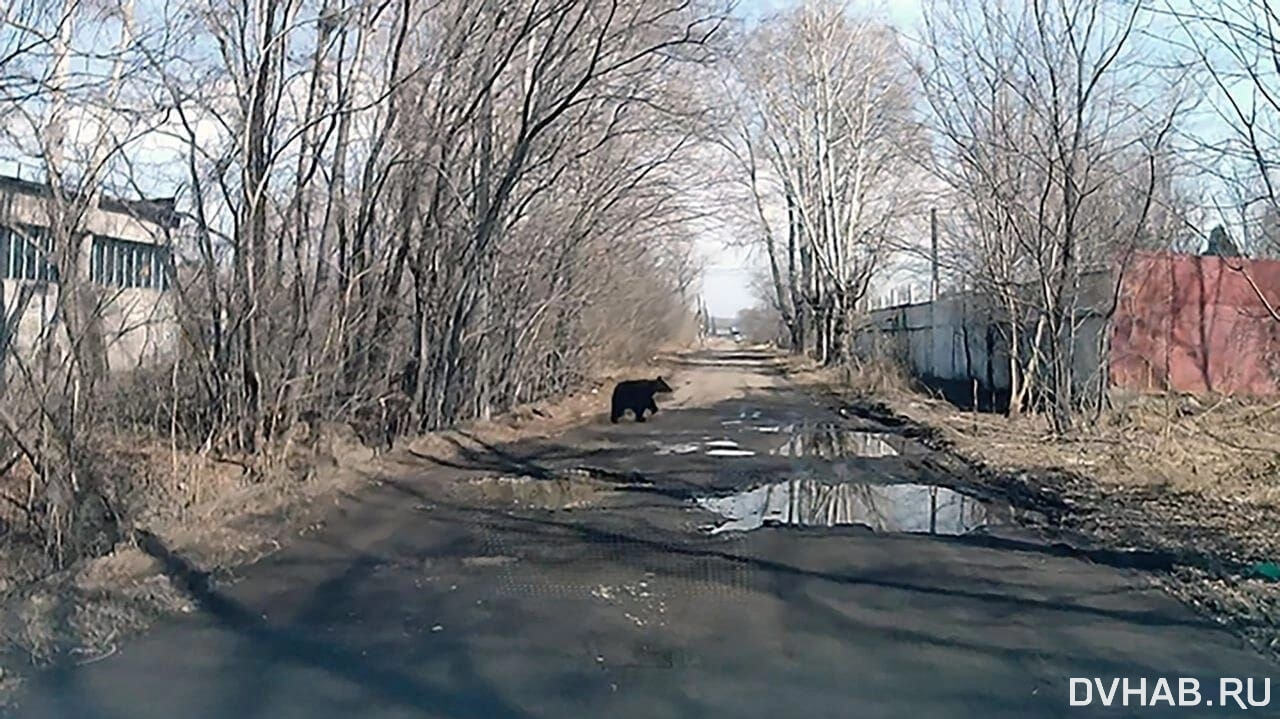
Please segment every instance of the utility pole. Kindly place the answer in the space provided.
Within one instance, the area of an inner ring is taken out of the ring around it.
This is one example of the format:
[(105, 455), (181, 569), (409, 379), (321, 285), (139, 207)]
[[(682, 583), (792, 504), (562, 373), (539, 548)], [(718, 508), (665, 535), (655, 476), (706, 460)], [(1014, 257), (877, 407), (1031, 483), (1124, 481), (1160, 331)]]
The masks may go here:
[(931, 262), (931, 285), (930, 300), (936, 302), (939, 295), (939, 260), (937, 212), (936, 208), (930, 208), (930, 215)]
[[(941, 341), (943, 335), (938, 325), (939, 272), (938, 249), (938, 228), (936, 207), (930, 207), (931, 272), (929, 312), (930, 354), (929, 363), (930, 373), (936, 376), (943, 374), (943, 357), (946, 356), (946, 363), (952, 371), (948, 374), (954, 374), (954, 356), (953, 347), (944, 347)], [(950, 332), (946, 336), (951, 339)]]

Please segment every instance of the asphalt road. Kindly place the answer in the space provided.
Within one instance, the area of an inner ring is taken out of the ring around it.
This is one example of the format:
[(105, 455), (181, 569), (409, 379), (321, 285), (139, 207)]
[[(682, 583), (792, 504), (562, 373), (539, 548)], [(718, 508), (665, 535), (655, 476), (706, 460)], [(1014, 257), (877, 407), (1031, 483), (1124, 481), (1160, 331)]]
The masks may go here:
[[(442, 463), (416, 455), (335, 511), (324, 528), (240, 573), (239, 582), (213, 587), (190, 577), (182, 557), (169, 556), (170, 572), (190, 580), (200, 611), (164, 622), (102, 662), (51, 670), (35, 678), (22, 700), (19, 716), (128, 718), (517, 717), (934, 717), (1227, 716), (1220, 708), (1117, 707), (1069, 706), (1069, 677), (1147, 678), (1149, 699), (1157, 678), (1199, 677), (1203, 699), (1216, 701), (1219, 677), (1269, 678), (1277, 667), (1159, 591), (1139, 572), (1058, 555), (1018, 526), (1018, 512), (990, 496), (985, 502), (950, 492), (966, 489), (964, 478), (928, 476), (917, 459), (923, 450), (892, 436), (875, 435), (784, 385), (764, 383), (746, 395), (703, 408), (665, 409), (647, 424), (597, 422), (556, 438), (475, 452)], [(682, 386), (761, 372), (721, 354), (722, 366), (685, 367)], [(1280, 685), (1266, 707), (1248, 715), (1280, 714)], [(727, 524), (745, 531), (708, 531)]]

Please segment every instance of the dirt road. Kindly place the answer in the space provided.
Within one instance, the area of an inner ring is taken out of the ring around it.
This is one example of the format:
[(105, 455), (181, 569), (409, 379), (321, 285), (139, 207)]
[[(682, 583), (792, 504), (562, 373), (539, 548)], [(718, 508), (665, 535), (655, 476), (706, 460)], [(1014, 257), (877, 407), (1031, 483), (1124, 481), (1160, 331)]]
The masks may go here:
[(688, 357), (670, 373), (676, 392), (648, 424), (594, 422), (552, 439), (463, 451), (459, 460), (406, 454), (360, 493), (339, 502), (323, 528), (240, 573), (238, 581), (212, 586), (174, 555), (166, 564), (198, 596), (198, 611), (161, 624), (102, 662), (50, 671), (34, 679), (21, 702), (22, 717), (608, 717), (963, 717), (1217, 715), (1221, 708), (1139, 709), (1068, 706), (1069, 677), (1201, 679), (1205, 699), (1217, 700), (1218, 677), (1268, 677), (1276, 667), (1147, 584), (1141, 573), (1057, 554), (1020, 524), (1025, 513), (957, 477), (931, 476), (912, 442), (822, 406), (771, 374), (767, 354), (720, 352)]

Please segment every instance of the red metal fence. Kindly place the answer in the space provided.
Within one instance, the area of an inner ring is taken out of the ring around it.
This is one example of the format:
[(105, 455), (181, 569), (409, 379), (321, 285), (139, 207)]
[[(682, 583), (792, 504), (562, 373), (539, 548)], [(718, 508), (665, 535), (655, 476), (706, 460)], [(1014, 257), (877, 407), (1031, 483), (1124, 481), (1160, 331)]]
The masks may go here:
[(1280, 261), (1158, 253), (1139, 255), (1124, 277), (1111, 340), (1110, 371), (1113, 386), (1142, 391), (1174, 390), (1183, 392), (1247, 395), (1271, 395), (1280, 393), (1280, 323), (1273, 319), (1248, 281), (1250, 277), (1273, 308), (1280, 304)]

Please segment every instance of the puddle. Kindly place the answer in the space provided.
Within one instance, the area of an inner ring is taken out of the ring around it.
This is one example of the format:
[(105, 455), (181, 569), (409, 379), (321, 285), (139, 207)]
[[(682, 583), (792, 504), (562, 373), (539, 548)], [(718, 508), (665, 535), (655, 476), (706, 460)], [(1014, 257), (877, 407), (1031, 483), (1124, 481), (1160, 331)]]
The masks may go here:
[(482, 556), (462, 557), (461, 562), (464, 566), (472, 568), (478, 568), (502, 566), (514, 563), (518, 561), (516, 557), (501, 555), (495, 555), (491, 556)]
[(881, 532), (920, 533), (943, 535), (963, 535), (981, 527), (1004, 522), (1011, 510), (994, 506), (944, 487), (915, 484), (824, 483), (816, 480), (792, 480), (759, 487), (729, 496), (696, 499), (697, 506), (722, 516), (725, 522), (709, 530), (713, 534), (729, 531), (748, 531), (767, 525), (828, 527), (847, 525), (862, 525)]
[(676, 455), (684, 455), (698, 452), (704, 449), (707, 456), (720, 457), (743, 457), (754, 456), (756, 452), (743, 449), (734, 441), (725, 439), (715, 440), (709, 440), (702, 443), (689, 443), (661, 446), (656, 449), (654, 453), (661, 456)]
[(581, 479), (571, 478), (543, 479), (525, 476), (497, 476), (471, 479), (459, 484), (456, 490), (473, 500), (496, 504), (505, 504), (528, 508), (543, 509), (572, 509), (596, 506), (614, 493), (608, 485), (585, 477)]
[(810, 425), (788, 428), (791, 436), (786, 443), (771, 452), (776, 455), (794, 457), (813, 457), (827, 459), (850, 457), (862, 457), (875, 458), (897, 456), (901, 451), (889, 440), (898, 440), (892, 435), (870, 432), (861, 432), (834, 425)]
[(714, 448), (708, 450), (705, 455), (715, 457), (749, 457), (756, 455), (755, 451), (733, 448)]
[(736, 441), (725, 439), (709, 441), (705, 443), (706, 450), (705, 455), (715, 457), (746, 457), (753, 456), (757, 453), (751, 450), (742, 449)]
[(660, 447), (654, 453), (658, 455), (670, 455), (674, 454), (678, 455), (689, 454), (699, 451), (700, 447), (697, 443), (688, 443), (684, 444), (679, 444)]
[(762, 414), (760, 410), (749, 411), (744, 409), (739, 412), (737, 418), (721, 420), (720, 424), (725, 427), (743, 425), (749, 420), (755, 420), (760, 418)]

